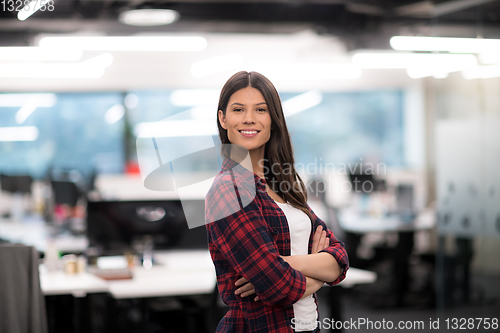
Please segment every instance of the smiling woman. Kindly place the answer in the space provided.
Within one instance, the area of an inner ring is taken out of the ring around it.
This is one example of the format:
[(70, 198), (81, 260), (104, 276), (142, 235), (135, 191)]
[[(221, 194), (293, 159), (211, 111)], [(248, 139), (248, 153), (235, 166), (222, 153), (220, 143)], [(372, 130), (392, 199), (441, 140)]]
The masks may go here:
[(232, 144), (240, 144), (250, 151), (250, 155), (264, 155), (265, 143), (270, 139), (271, 127), (271, 119), (266, 102), (260, 91), (252, 87), (247, 87), (236, 92), (230, 97), (229, 104), (226, 112), (218, 111), (219, 120), (222, 127), (227, 131), (228, 139)]
[[(216, 269), (218, 290), (223, 301), (229, 306), (229, 310), (217, 326), (217, 332), (318, 332), (318, 306), (315, 293), (325, 282), (332, 285), (344, 280), (348, 265), (348, 259), (344, 246), (307, 205), (307, 193), (303, 182), (295, 170), (292, 147), (279, 96), (273, 84), (260, 73), (242, 71), (233, 75), (223, 87), (218, 104), (218, 126), (224, 160), (221, 171), (215, 178), (206, 196), (205, 219), (210, 253)], [(251, 165), (245, 163), (247, 154), (240, 155), (242, 151), (249, 154)], [(285, 165), (289, 172), (282, 172)]]

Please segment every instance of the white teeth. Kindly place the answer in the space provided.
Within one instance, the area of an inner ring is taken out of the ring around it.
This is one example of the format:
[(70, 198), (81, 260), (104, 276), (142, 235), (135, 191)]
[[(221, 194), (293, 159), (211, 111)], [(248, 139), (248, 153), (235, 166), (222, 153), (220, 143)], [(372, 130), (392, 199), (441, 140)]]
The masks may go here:
[(246, 134), (255, 134), (258, 132), (256, 131), (241, 131), (241, 133)]

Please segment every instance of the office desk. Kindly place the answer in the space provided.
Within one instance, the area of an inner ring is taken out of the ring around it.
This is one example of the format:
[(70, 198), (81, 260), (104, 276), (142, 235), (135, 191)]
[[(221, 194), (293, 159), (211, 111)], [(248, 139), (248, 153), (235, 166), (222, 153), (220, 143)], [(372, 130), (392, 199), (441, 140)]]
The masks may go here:
[[(90, 273), (68, 275), (62, 272), (47, 272), (42, 264), (40, 271), (40, 275), (42, 290), (45, 295), (67, 295), (72, 294), (76, 297), (83, 296), (87, 293), (108, 292), (115, 298), (133, 298), (163, 296), (203, 294), (208, 294), (214, 291), (216, 283), (215, 271), (208, 251), (204, 250), (159, 251), (154, 256), (159, 265), (148, 270), (138, 266), (134, 271), (134, 278), (130, 280), (105, 281)], [(4, 219), (0, 221), (0, 238), (10, 241), (34, 246), (41, 252), (45, 251), (47, 241), (52, 230), (41, 218), (32, 218), (22, 222), (16, 222)], [(60, 251), (67, 253), (82, 253), (87, 247), (88, 241), (85, 236), (58, 235), (55, 241)], [(338, 285), (348, 288), (356, 284), (367, 283), (373, 283), (376, 278), (375, 273), (350, 267), (345, 280)]]
[(214, 292), (216, 284), (216, 277), (215, 270), (208, 251), (204, 250), (198, 251), (188, 251), (168, 251), (157, 253), (155, 256), (158, 265), (148, 269), (141, 267), (136, 267), (133, 272), (133, 278), (128, 280), (121, 280), (107, 281), (109, 292), (115, 299), (189, 295), (210, 294)]
[(391, 231), (400, 232), (424, 230), (428, 230), (433, 228), (435, 224), (435, 212), (432, 210), (426, 210), (417, 215), (414, 221), (410, 222), (402, 221), (399, 216), (394, 215), (377, 217), (373, 216), (360, 214), (356, 211), (351, 209), (346, 209), (338, 212), (338, 219), (340, 227), (345, 231), (359, 234), (363, 234), (371, 232), (387, 232)]
[(71, 294), (76, 297), (81, 297), (89, 293), (95, 293), (108, 292), (116, 299), (131, 298), (138, 298), (202, 294), (211, 294), (214, 290), (216, 283), (215, 271), (208, 251), (194, 251), (168, 251), (157, 253), (155, 257), (159, 264), (149, 269), (138, 266), (133, 271), (133, 278), (126, 280), (105, 280), (87, 272), (75, 274), (67, 274), (61, 271), (53, 272), (47, 272), (44, 265), (40, 265), (40, 277), (41, 289), (45, 295), (67, 295)]
[[(215, 270), (208, 251), (170, 251), (156, 254), (156, 259), (160, 264), (148, 270), (142, 267), (136, 267), (133, 272), (133, 278), (126, 280), (104, 280), (88, 272), (70, 275), (61, 271), (48, 273), (44, 266), (40, 265), (40, 278), (42, 291), (46, 295), (66, 295), (70, 294), (76, 297), (81, 297), (89, 293), (109, 292), (115, 299), (188, 295), (211, 294), (216, 286), (216, 279)], [(350, 268), (344, 280), (337, 285), (347, 289), (355, 285), (372, 283), (376, 281), (376, 273), (356, 268)]]
[[(214, 293), (216, 285), (216, 279), (215, 270), (208, 251), (166, 251), (155, 254), (155, 260), (160, 264), (150, 269), (136, 267), (133, 272), (133, 278), (129, 280), (121, 280), (107, 281), (87, 272), (71, 275), (60, 272), (54, 272), (48, 273), (41, 264), (40, 270), (40, 277), (42, 289), (45, 295), (72, 295), (78, 299), (92, 293), (108, 293), (115, 299), (149, 298), (170, 296), (207, 295)], [(350, 268), (345, 279), (336, 287), (323, 289), (336, 290), (333, 301), (336, 307), (336, 313), (341, 311), (341, 289), (346, 289), (358, 284), (372, 283), (376, 281), (376, 274), (365, 270)], [(83, 306), (75, 300), (76, 313), (72, 316), (77, 319)], [(144, 304), (145, 318), (148, 318), (146, 307)], [(207, 317), (209, 313), (202, 309)], [(75, 324), (75, 332), (79, 331)]]
[(401, 220), (397, 215), (376, 217), (367, 215), (362, 215), (353, 210), (347, 209), (338, 213), (338, 221), (340, 226), (346, 233), (346, 245), (351, 261), (354, 265), (360, 264), (356, 255), (357, 248), (362, 235), (373, 232), (398, 232), (398, 242), (392, 252), (393, 256), (392, 260), (397, 300), (397, 305), (403, 305), (404, 301), (404, 297), (409, 287), (409, 258), (413, 250), (414, 240), (414, 231), (430, 230), (436, 225), (435, 212), (432, 210), (426, 210), (417, 215), (413, 221), (408, 222)]
[(40, 252), (45, 252), (48, 238), (54, 238), (57, 248), (64, 253), (82, 253), (88, 246), (88, 239), (84, 236), (75, 236), (68, 234), (57, 235), (56, 237), (52, 236), (54, 229), (45, 222), (41, 217), (34, 216), (32, 217), (27, 217), (23, 222), (15, 221), (8, 219), (0, 219), (0, 238), (13, 243), (18, 243), (33, 246)]
[(340, 286), (344, 288), (350, 288), (355, 285), (362, 284), (367, 284), (374, 283), (377, 278), (377, 273), (366, 270), (350, 267), (346, 274), (346, 278), (336, 286)]
[(42, 264), (39, 269), (40, 275), (40, 282), (42, 291), (46, 296), (59, 295), (68, 295), (70, 294), (77, 298), (86, 296), (89, 293), (95, 293), (108, 292), (109, 288), (106, 281), (92, 274), (85, 272), (79, 274), (69, 275), (61, 271), (53, 272), (47, 272), (45, 268)]

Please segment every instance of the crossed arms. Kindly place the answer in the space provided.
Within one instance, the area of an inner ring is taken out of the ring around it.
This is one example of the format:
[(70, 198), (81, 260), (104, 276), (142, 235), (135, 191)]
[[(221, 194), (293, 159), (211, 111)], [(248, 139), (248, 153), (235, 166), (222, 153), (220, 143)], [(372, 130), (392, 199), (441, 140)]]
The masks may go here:
[[(341, 275), (342, 269), (334, 257), (328, 253), (319, 251), (327, 248), (330, 243), (330, 239), (327, 234), (320, 224), (316, 230), (313, 239), (311, 254), (305, 255), (283, 256), (280, 257), (293, 268), (303, 273), (306, 277), (306, 290), (302, 298), (306, 297), (314, 293), (322, 287), (325, 282), (333, 282)], [(251, 283), (243, 277), (236, 281), (235, 285), (238, 289), (234, 293), (243, 297), (247, 297), (255, 294), (255, 289), (252, 283)], [(258, 301), (260, 297), (256, 296), (253, 300)]]

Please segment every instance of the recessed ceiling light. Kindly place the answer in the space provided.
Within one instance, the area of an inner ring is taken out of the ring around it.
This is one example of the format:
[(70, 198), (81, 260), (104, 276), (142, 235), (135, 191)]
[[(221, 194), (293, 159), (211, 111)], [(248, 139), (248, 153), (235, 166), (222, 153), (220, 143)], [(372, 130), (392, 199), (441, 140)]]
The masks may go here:
[(500, 54), (500, 39), (465, 38), (432, 37), (414, 36), (393, 36), (390, 40), (391, 47), (396, 50), (407, 51), (442, 51), (454, 53), (473, 53)]
[(178, 12), (173, 10), (163, 9), (137, 9), (135, 10), (129, 10), (121, 13), (118, 18), (120, 22), (128, 25), (141, 26), (154, 26), (165, 25), (170, 24), (176, 21), (180, 16)]
[(44, 37), (40, 39), (39, 46), (44, 47), (62, 47), (82, 50), (105, 51), (203, 51), (207, 46), (206, 38), (194, 36), (53, 36), (51, 37)]

